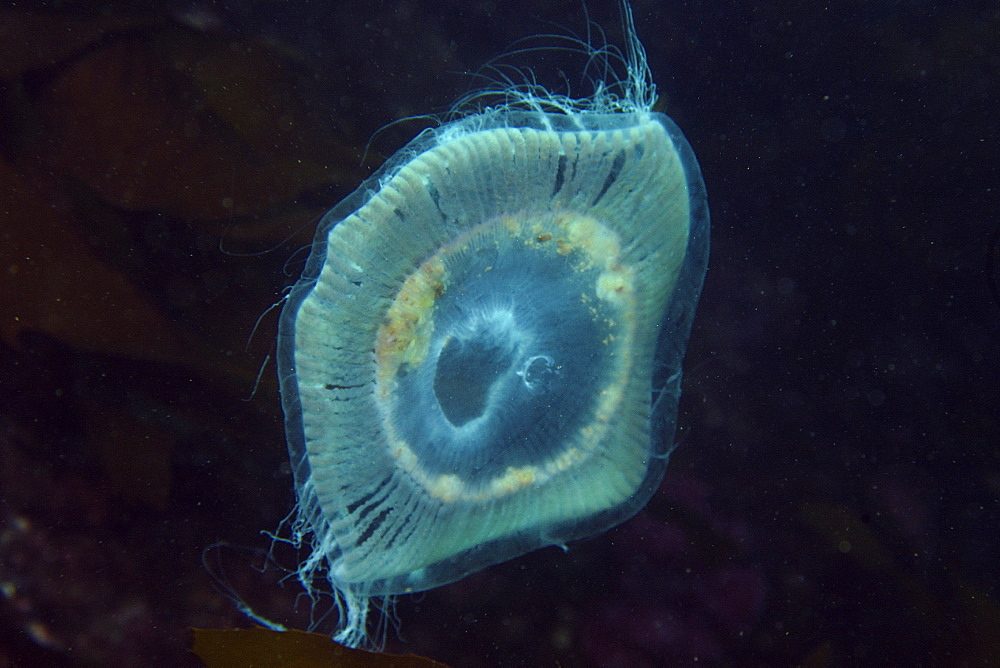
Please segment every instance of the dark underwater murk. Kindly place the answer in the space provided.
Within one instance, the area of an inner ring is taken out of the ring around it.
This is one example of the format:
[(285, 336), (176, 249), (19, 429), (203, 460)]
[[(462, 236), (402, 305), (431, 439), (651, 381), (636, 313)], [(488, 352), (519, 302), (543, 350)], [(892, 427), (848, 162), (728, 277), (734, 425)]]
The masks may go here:
[[(636, 1), (634, 10), (667, 111), (682, 126), (699, 156), (714, 213), (713, 255), (685, 367), (678, 448), (659, 493), (633, 521), (562, 551), (546, 549), (397, 603), (386, 650), (419, 654), (454, 665), (509, 665), (836, 664), (986, 665), (1000, 661), (998, 591), (997, 345), (1000, 315), (989, 280), (1000, 259), (995, 230), (999, 17), (990, 9), (848, 3), (824, 9)], [(579, 2), (307, 4), (299, 15), (286, 4), (26, 3), (0, 10), (0, 542), (0, 665), (195, 664), (189, 629), (250, 626), (219, 585), (231, 587), (261, 615), (298, 629), (310, 625), (308, 606), (287, 574), (296, 557), (277, 550), (272, 568), (261, 574), (262, 527), (277, 528), (294, 503), (273, 371), (256, 376), (274, 341), (274, 314), (257, 321), (299, 272), (317, 217), (420, 128), (402, 124), (381, 132), (361, 162), (371, 133), (397, 117), (444, 110), (468, 82), (461, 76), (552, 21), (578, 30)], [(592, 3), (591, 16), (614, 35), (618, 15)]]

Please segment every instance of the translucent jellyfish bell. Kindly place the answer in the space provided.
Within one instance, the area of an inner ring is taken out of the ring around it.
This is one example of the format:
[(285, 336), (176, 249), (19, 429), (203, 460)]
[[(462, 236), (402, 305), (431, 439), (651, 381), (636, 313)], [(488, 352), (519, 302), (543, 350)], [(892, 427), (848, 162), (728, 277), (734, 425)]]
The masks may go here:
[(707, 260), (708, 216), (702, 179), (695, 159), (679, 130), (666, 116), (651, 111), (654, 87), (626, 5), (627, 77), (581, 101), (547, 95), (532, 87), (504, 91), (507, 104), (475, 113), (420, 135), (327, 215), (319, 226), (310, 258), (282, 313), (279, 338), (279, 369), (287, 432), (299, 503), (295, 535), (313, 548), (298, 574), (307, 588), (325, 574), (341, 608), (339, 640), (353, 646), (364, 642), (368, 599), (432, 589), (530, 551), (602, 532), (635, 514), (656, 490), (673, 447), (681, 363)]

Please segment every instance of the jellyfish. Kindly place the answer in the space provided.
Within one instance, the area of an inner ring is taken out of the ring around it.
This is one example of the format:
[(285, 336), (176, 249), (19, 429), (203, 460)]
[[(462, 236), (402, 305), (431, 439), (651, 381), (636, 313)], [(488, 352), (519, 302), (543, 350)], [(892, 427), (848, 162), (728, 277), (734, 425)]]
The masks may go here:
[(592, 95), (579, 99), (547, 92), (529, 79), (494, 90), (496, 104), (484, 104), (481, 92), (464, 100), (450, 121), (415, 138), (321, 220), (303, 274), (288, 295), (279, 323), (278, 364), (287, 438), (298, 501), (291, 540), (309, 549), (297, 575), (309, 592), (326, 580), (340, 614), (335, 640), (353, 647), (368, 643), (367, 617), (371, 601), (438, 587), (545, 546), (559, 546), (606, 530), (638, 513), (658, 487), (674, 443), (682, 360), (707, 265), (708, 215), (702, 176), (689, 145), (671, 119), (653, 110), (656, 89), (627, 3), (622, 4), (626, 48), (595, 50), (597, 57), (619, 54), (625, 75), (611, 81), (596, 81)]

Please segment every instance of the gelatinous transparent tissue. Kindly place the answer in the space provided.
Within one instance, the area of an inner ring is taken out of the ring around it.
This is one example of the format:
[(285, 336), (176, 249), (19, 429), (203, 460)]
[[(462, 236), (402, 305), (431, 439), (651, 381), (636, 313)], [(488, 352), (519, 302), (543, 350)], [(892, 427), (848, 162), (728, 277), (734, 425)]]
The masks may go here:
[(298, 575), (308, 589), (322, 576), (333, 590), (341, 615), (337, 639), (349, 645), (365, 644), (368, 599), (431, 589), (529, 551), (598, 533), (634, 515), (657, 489), (673, 445), (683, 355), (707, 262), (708, 214), (702, 177), (688, 143), (667, 116), (651, 111), (656, 95), (627, 5), (623, 13), (629, 41), (621, 57), (627, 75), (579, 101), (546, 93), (533, 85), (501, 89), (502, 105), (477, 109), (413, 140), (321, 221), (306, 268), (283, 308), (279, 337), (279, 370), (288, 441), (299, 504), (292, 538), (312, 548)]

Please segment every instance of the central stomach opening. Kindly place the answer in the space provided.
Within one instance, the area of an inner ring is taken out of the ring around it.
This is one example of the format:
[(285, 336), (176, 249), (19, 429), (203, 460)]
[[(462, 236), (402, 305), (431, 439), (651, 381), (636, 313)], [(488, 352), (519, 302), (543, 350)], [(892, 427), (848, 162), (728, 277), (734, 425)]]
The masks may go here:
[(495, 383), (510, 370), (515, 361), (516, 349), (500, 341), (489, 332), (479, 332), (470, 338), (462, 339), (453, 336), (448, 338), (441, 349), (437, 361), (433, 386), (435, 396), (445, 418), (456, 427), (461, 427), (471, 421), (481, 417), (486, 413), (491, 390)]

